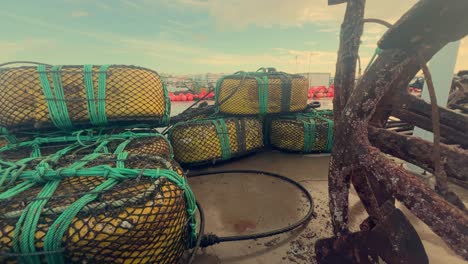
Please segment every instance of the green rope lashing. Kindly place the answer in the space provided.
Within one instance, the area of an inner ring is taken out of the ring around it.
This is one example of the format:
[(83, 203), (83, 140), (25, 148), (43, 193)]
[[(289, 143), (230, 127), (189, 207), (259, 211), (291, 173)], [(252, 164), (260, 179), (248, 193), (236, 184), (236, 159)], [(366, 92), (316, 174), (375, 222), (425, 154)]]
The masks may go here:
[(107, 76), (107, 72), (110, 65), (102, 65), (99, 70), (98, 83), (98, 99), (97, 97), (98, 108), (97, 112), (98, 112), (97, 116), (100, 124), (104, 125), (108, 123), (106, 112), (106, 94)]
[[(51, 194), (54, 187), (52, 183), (66, 177), (74, 177), (78, 176), (95, 177), (89, 175), (102, 175), (109, 179), (104, 182), (83, 196), (68, 207), (54, 222), (50, 227), (46, 235), (44, 242), (44, 250), (47, 252), (60, 252), (62, 240), (63, 236), (71, 223), (78, 213), (89, 203), (95, 200), (100, 192), (109, 190), (122, 180), (142, 176), (150, 177), (155, 179), (163, 177), (175, 184), (184, 191), (187, 208), (187, 213), (189, 217), (190, 235), (189, 245), (193, 245), (197, 239), (196, 226), (197, 224), (195, 214), (196, 208), (194, 196), (184, 177), (180, 177), (178, 174), (171, 170), (149, 169), (140, 169), (112, 168), (106, 165), (101, 165), (93, 168), (81, 169), (74, 169), (70, 168), (61, 170), (49, 170), (45, 169), (38, 171), (25, 171), (20, 177), (25, 180), (46, 181), (47, 189), (40, 193), (46, 201), (50, 196), (46, 196), (47, 193)], [(46, 255), (48, 263), (64, 263), (63, 255), (60, 253), (50, 253)], [(35, 211), (30, 208), (29, 212), (34, 212), (39, 215), (41, 211)], [(22, 223), (27, 220), (25, 215), (19, 222)], [(42, 205), (38, 203), (33, 205), (37, 208)], [(20, 246), (21, 253), (25, 253)], [(30, 257), (26, 256), (27, 260)], [(41, 199), (36, 201), (43, 201)]]
[[(44, 250), (51, 252), (56, 252), (60, 250), (63, 236), (76, 215), (89, 203), (95, 200), (99, 196), (96, 194), (92, 194), (88, 193), (70, 205), (56, 220), (49, 229), (44, 240)], [(92, 190), (96, 192), (109, 190), (120, 182), (118, 179), (109, 179)], [(117, 169), (124, 168), (124, 162), (128, 156), (128, 152), (120, 152), (125, 147), (121, 147), (116, 150), (118, 154), (117, 161)], [(65, 263), (64, 260), (63, 255), (58, 253), (48, 254), (46, 257), (49, 263)], [(101, 156), (97, 153), (93, 153), (88, 155), (86, 161), (88, 162)], [(78, 162), (71, 166), (72, 169), (76, 169), (84, 166), (85, 162)]]
[(364, 72), (367, 72), (369, 68), (370, 68), (377, 56), (381, 54), (382, 52), (382, 50), (378, 47), (377, 47), (373, 55)]
[[(326, 122), (327, 122), (327, 143), (325, 149), (326, 152), (331, 152), (333, 145), (333, 131), (334, 121), (328, 118), (321, 116), (320, 113), (318, 113), (317, 118), (318, 118)], [(326, 113), (325, 110), (324, 113)]]
[(107, 70), (110, 65), (104, 65), (100, 67), (98, 74), (98, 88), (97, 97), (95, 97), (94, 85), (93, 76), (93, 65), (84, 65), (83, 70), (84, 77), (84, 81), (86, 92), (87, 99), (88, 115), (91, 123), (96, 126), (103, 126), (107, 124), (106, 107), (106, 86)]
[(225, 121), (222, 119), (214, 119), (216, 120), (211, 120), (216, 129), (219, 141), (220, 141), (221, 148), (222, 160), (227, 160), (231, 158), (231, 148), (228, 130)]
[(17, 138), (12, 134), (9, 132), (7, 128), (0, 126), (0, 137), (1, 137), (5, 138), (8, 142), (9, 143), (15, 143), (17, 142)]
[(60, 117), (63, 123), (64, 128), (71, 128), (72, 126), (70, 118), (67, 107), (63, 88), (63, 84), (61, 74), (62, 66), (60, 65), (56, 65), (58, 66), (53, 66), (51, 69), (55, 95), (58, 107)]
[(224, 80), (227, 76), (224, 76), (219, 79), (218, 80), (215, 87), (214, 91), (215, 95), (215, 101), (216, 103), (215, 112), (217, 115), (220, 111), (219, 97), (221, 90), (220, 92), (220, 88)]
[(313, 150), (315, 143), (316, 129), (315, 131), (316, 126), (316, 123), (313, 117), (309, 118), (304, 120), (302, 120), (304, 127), (304, 147), (303, 151), (306, 153), (310, 152)]
[[(50, 227), (44, 239), (44, 250), (51, 252), (56, 252), (60, 251), (61, 247), (62, 241), (63, 236), (68, 229), (70, 224), (78, 213), (89, 203), (95, 200), (98, 196), (98, 192), (106, 191), (111, 189), (114, 186), (120, 182), (115, 179), (109, 179), (104, 182), (92, 190), (94, 193), (88, 193), (83, 196), (69, 206), (54, 222)], [(65, 263), (63, 254), (59, 253), (52, 253), (46, 255), (47, 262), (50, 263), (61, 264)]]
[(258, 85), (259, 100), (260, 114), (264, 115), (268, 113), (268, 89), (269, 85), (268, 81), (268, 77), (269, 76), (265, 75), (260, 78), (259, 77), (255, 77), (256, 80)]
[[(62, 253), (62, 239), (76, 215), (89, 203), (95, 200), (98, 192), (111, 189), (121, 181), (125, 179), (145, 176), (155, 178), (164, 177), (182, 189), (187, 203), (187, 213), (189, 217), (190, 235), (189, 246), (193, 246), (197, 238), (197, 226), (195, 214), (196, 207), (193, 193), (187, 184), (185, 179), (172, 170), (150, 169), (125, 169), (124, 162), (128, 156), (128, 152), (123, 151), (131, 140), (137, 138), (145, 136), (162, 136), (156, 133), (134, 133), (129, 131), (114, 135), (103, 135), (93, 136), (91, 132), (86, 135), (81, 131), (73, 136), (46, 138), (37, 138), (31, 141), (8, 145), (0, 148), (0, 152), (23, 146), (31, 146), (33, 150), (30, 157), (13, 163), (0, 161), (0, 173), (2, 173), (1, 181), (7, 180), (18, 183), (17, 185), (0, 193), (0, 200), (9, 199), (33, 187), (40, 183), (45, 185), (34, 201), (29, 204), (19, 215), (19, 219), (15, 226), (15, 231), (13, 240), (14, 252), (25, 255), (19, 260), (23, 263), (36, 263), (40, 262), (35, 246), (35, 236), (37, 225), (43, 209), (47, 202), (53, 195), (63, 178), (80, 176), (95, 177), (99, 175), (108, 179), (65, 209), (49, 228), (44, 241), (44, 251), (48, 263), (65, 263)], [(114, 153), (117, 158), (117, 169), (104, 165), (83, 169), (83, 167), (91, 161), (101, 156), (110, 140), (125, 140), (117, 148)], [(59, 158), (73, 150), (97, 145), (94, 152), (77, 161), (67, 168), (55, 170), (49, 168), (49, 162), (57, 162)], [(68, 146), (52, 155), (42, 159), (34, 171), (24, 171), (27, 162), (41, 157), (39, 145), (54, 142), (72, 142)], [(227, 128), (225, 124), (219, 126), (221, 132), (226, 136)], [(97, 143), (85, 145), (84, 142), (94, 141)], [(6, 170), (2, 165), (7, 165)]]
[(97, 109), (94, 91), (93, 76), (92, 77), (93, 71), (93, 66), (91, 65), (84, 65), (83, 70), (84, 79), (84, 83), (86, 91), (87, 99), (88, 114), (90, 119), (90, 122), (94, 125), (99, 126), (99, 120), (97, 116)]
[(67, 130), (71, 128), (72, 126), (69, 114), (67, 108), (64, 96), (61, 77), (61, 66), (53, 66), (51, 70), (54, 87), (54, 92), (52, 92), (48, 78), (48, 73), (45, 65), (38, 65), (37, 70), (39, 75), (39, 79), (45, 96), (50, 117), (55, 126), (60, 129)]
[(163, 89), (165, 104), (164, 113), (161, 121), (161, 125), (165, 125), (169, 124), (170, 120), (171, 104), (170, 99), (168, 93), (167, 85), (165, 81), (162, 81)]
[(38, 195), (36, 200), (29, 204), (26, 209), (24, 209), (20, 218), (15, 227), (13, 242), (13, 248), (16, 253), (25, 253), (21, 258), (23, 263), (33, 264), (40, 263), (40, 259), (38, 255), (28, 254), (27, 253), (33, 253), (37, 252), (35, 245), (35, 236), (40, 216), (44, 207), (58, 187), (61, 181), (62, 180), (56, 180), (45, 183), (46, 184)]

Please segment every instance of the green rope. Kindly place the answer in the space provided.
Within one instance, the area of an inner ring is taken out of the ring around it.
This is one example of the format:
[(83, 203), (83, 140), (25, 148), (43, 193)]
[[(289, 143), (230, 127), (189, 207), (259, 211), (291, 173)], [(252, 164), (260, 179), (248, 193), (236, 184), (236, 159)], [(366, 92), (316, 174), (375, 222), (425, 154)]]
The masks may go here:
[[(54, 252), (59, 250), (61, 246), (63, 236), (76, 215), (89, 203), (95, 200), (98, 196), (98, 194), (92, 193), (88, 193), (70, 205), (54, 222), (50, 227), (44, 239), (44, 251)], [(109, 179), (92, 190), (95, 192), (105, 191), (110, 189), (119, 183), (119, 180), (113, 179)], [(125, 148), (126, 144), (122, 147), (122, 143), (116, 151), (118, 155), (117, 168), (120, 169), (124, 168), (124, 161), (128, 157), (128, 153), (124, 153), (120, 152)], [(55, 253), (46, 255), (48, 263), (64, 263), (64, 259), (62, 254)], [(88, 155), (90, 161), (101, 156), (94, 152), (93, 154)], [(84, 166), (85, 163), (76, 163), (70, 168), (75, 169), (78, 167)]]
[(48, 79), (46, 67), (45, 65), (38, 65), (37, 68), (41, 85), (46, 99), (50, 117), (55, 126), (61, 129), (66, 130), (72, 127), (71, 121), (68, 112), (64, 96), (61, 77), (61, 65), (53, 66), (51, 70), (52, 74), (52, 78), (54, 86), (54, 91), (53, 93)]
[(106, 112), (106, 93), (107, 75), (107, 71), (110, 66), (111, 65), (102, 65), (99, 70), (98, 83), (98, 95), (97, 102), (98, 104), (97, 115), (99, 122), (99, 124), (103, 125), (108, 123)]
[[(26, 253), (21, 258), (22, 262), (31, 264), (40, 263), (39, 256), (32, 254), (27, 254), (37, 252), (35, 245), (35, 236), (40, 216), (44, 207), (58, 187), (61, 181), (62, 180), (54, 180), (46, 184), (38, 195), (36, 200), (29, 204), (22, 214), (15, 227), (13, 242), (13, 248), (16, 253)], [(19, 238), (21, 233), (21, 239)]]
[(318, 115), (317, 117), (322, 120), (326, 122), (327, 122), (327, 142), (325, 150), (327, 152), (331, 152), (333, 145), (333, 133), (334, 121), (325, 117)]
[(218, 114), (220, 110), (219, 98), (220, 92), (220, 88), (224, 80), (227, 76), (224, 76), (219, 79), (218, 80), (215, 87), (214, 91), (215, 95), (215, 100), (216, 104), (215, 109), (215, 114)]
[[(46, 138), (37, 138), (31, 141), (8, 145), (0, 149), (0, 152), (24, 146), (32, 146), (33, 150), (30, 158), (23, 159), (14, 163), (5, 162), (0, 160), (0, 164), (10, 166), (6, 169), (0, 168), (0, 172), (3, 172), (1, 183), (9, 178), (10, 182), (21, 180), (16, 186), (0, 193), (0, 200), (9, 199), (23, 192), (40, 183), (46, 183), (36, 199), (32, 202), (22, 211), (19, 219), (15, 226), (13, 242), (14, 252), (24, 254), (20, 260), (25, 263), (36, 263), (41, 262), (37, 254), (27, 254), (36, 252), (35, 243), (35, 236), (37, 225), (43, 209), (59, 185), (63, 178), (80, 176), (95, 177), (99, 175), (108, 179), (107, 180), (74, 202), (65, 209), (49, 228), (44, 240), (44, 246), (47, 262), (52, 263), (65, 263), (61, 250), (62, 239), (76, 215), (89, 203), (95, 200), (100, 192), (111, 189), (122, 180), (144, 176), (156, 179), (163, 177), (174, 183), (183, 190), (187, 204), (187, 212), (189, 217), (190, 233), (189, 246), (194, 246), (197, 237), (195, 212), (196, 208), (194, 196), (185, 179), (172, 170), (150, 169), (125, 169), (124, 162), (128, 156), (128, 152), (122, 152), (132, 139), (147, 136), (162, 136), (155, 133), (140, 133), (126, 132), (115, 135), (82, 135), (84, 131), (80, 131), (73, 136), (69, 136)], [(67, 168), (55, 170), (49, 168), (49, 162), (57, 162), (60, 157), (81, 146), (87, 147), (97, 145), (93, 153), (87, 155)], [(113, 154), (117, 156), (116, 168), (105, 165), (82, 169), (86, 164), (102, 155), (101, 150), (108, 152), (107, 145), (110, 140), (124, 140), (117, 148)], [(65, 148), (41, 160), (34, 171), (24, 171), (27, 162), (41, 157), (39, 145), (48, 143), (70, 141), (75, 142)], [(227, 135), (227, 128), (223, 120), (218, 127), (221, 134), (225, 136), (222, 140), (229, 145), (229, 139)], [(85, 145), (83, 141), (92, 141), (96, 144)]]
[(83, 66), (83, 70), (84, 84), (87, 97), (87, 104), (89, 117), (92, 124), (96, 124), (97, 122), (96, 111), (96, 102), (94, 96), (94, 92), (93, 75), (92, 77), (93, 69), (93, 65), (88, 64)]
[(71, 121), (70, 118), (67, 107), (63, 88), (63, 84), (61, 76), (62, 65), (56, 65), (58, 66), (53, 66), (51, 69), (55, 95), (56, 101), (59, 117), (63, 127), (67, 129), (72, 127)]
[(231, 149), (230, 144), (229, 135), (225, 121), (222, 119), (214, 119), (216, 120), (211, 120), (216, 129), (219, 141), (220, 141), (222, 157), (222, 160), (227, 160), (231, 158)]
[(107, 70), (110, 65), (102, 65), (99, 69), (98, 74), (98, 86), (97, 99), (95, 96), (93, 76), (93, 65), (84, 65), (83, 70), (84, 78), (84, 82), (86, 90), (88, 111), (88, 115), (91, 123), (96, 126), (103, 126), (108, 123), (106, 113), (106, 96)]
[(311, 117), (306, 120), (302, 120), (304, 127), (304, 147), (303, 151), (307, 153), (312, 151), (315, 143), (315, 138), (316, 130), (315, 132), (316, 123), (313, 117)]
[(333, 133), (334, 121), (329, 119), (328, 120), (328, 126), (327, 141), (327, 145), (326, 150), (327, 152), (331, 152), (333, 145)]
[(91, 123), (94, 125), (99, 126), (100, 124), (99, 119), (97, 116), (97, 109), (95, 96), (93, 80), (93, 66), (91, 65), (84, 65), (83, 69), (84, 81), (84, 82), (87, 98), (88, 115)]
[(163, 87), (164, 97), (165, 103), (165, 107), (163, 116), (161, 122), (163, 123), (160, 125), (165, 125), (169, 124), (170, 120), (171, 105), (170, 98), (169, 98), (167, 86), (165, 81), (162, 81)]
[[(102, 165), (91, 168), (83, 169), (76, 169), (68, 168), (61, 170), (51, 170), (29, 171), (23, 172), (20, 178), (26, 180), (31, 180), (37, 182), (58, 181), (63, 178), (80, 176), (85, 177), (97, 177), (89, 175), (101, 175), (109, 179), (91, 191), (94, 192), (86, 194), (68, 207), (56, 220), (51, 226), (45, 237), (44, 246), (45, 251), (55, 252), (59, 251), (63, 235), (68, 228), (72, 221), (84, 206), (97, 198), (99, 192), (105, 191), (110, 189), (122, 180), (142, 176), (150, 177), (156, 179), (163, 177), (167, 179), (175, 184), (184, 191), (185, 197), (187, 204), (187, 212), (189, 217), (190, 235), (190, 245), (193, 245), (197, 238), (196, 229), (196, 221), (195, 214), (196, 208), (194, 195), (187, 183), (185, 179), (172, 170), (150, 169), (139, 169), (113, 168), (107, 165)], [(56, 254), (51, 254), (47, 256), (48, 263), (63, 263), (63, 256)], [(0, 199), (13, 196), (9, 195), (4, 195), (10, 191), (0, 194)], [(53, 186), (49, 186), (48, 193)], [(23, 184), (22, 188), (28, 187)], [(40, 210), (35, 212), (39, 214)]]
[(9, 143), (15, 143), (17, 142), (17, 138), (12, 134), (9, 132), (7, 128), (0, 126), (0, 137), (1, 137), (5, 138), (8, 142)]
[[(52, 252), (57, 251), (61, 249), (62, 240), (63, 236), (71, 223), (75, 217), (80, 211), (84, 207), (89, 203), (93, 201), (98, 197), (98, 193), (88, 193), (70, 205), (54, 222), (50, 227), (44, 239), (44, 250)], [(99, 192), (106, 191), (110, 189), (119, 183), (119, 181), (114, 179), (109, 179), (92, 190), (95, 192)], [(59, 264), (65, 263), (62, 253), (54, 253), (52, 254), (47, 254), (46, 257), (48, 263), (52, 263)]]
[[(46, 137), (38, 137), (33, 140), (21, 142), (13, 144), (9, 144), (0, 148), (0, 153), (3, 152), (17, 149), (23, 147), (31, 147), (37, 144), (38, 145), (54, 143), (77, 142), (81, 144), (81, 146), (93, 146), (84, 144), (85, 141), (93, 142), (105, 140), (125, 140), (131, 138), (135, 139), (137, 138), (156, 137), (160, 137), (170, 144), (167, 138), (162, 135), (158, 133), (136, 133), (129, 131), (117, 134), (111, 135), (81, 135), (84, 130), (83, 130), (76, 133), (75, 136)], [(170, 148), (171, 156), (173, 155), (172, 147)]]
[(377, 56), (378, 54), (379, 56), (382, 52), (382, 50), (378, 47), (377, 47), (371, 59), (366, 68), (364, 72), (367, 72), (369, 68), (370, 68)]
[(260, 114), (264, 115), (268, 113), (268, 85), (269, 87), (268, 81), (268, 77), (269, 76), (265, 75), (260, 78), (256, 77), (254, 78), (257, 80), (259, 96), (259, 100)]

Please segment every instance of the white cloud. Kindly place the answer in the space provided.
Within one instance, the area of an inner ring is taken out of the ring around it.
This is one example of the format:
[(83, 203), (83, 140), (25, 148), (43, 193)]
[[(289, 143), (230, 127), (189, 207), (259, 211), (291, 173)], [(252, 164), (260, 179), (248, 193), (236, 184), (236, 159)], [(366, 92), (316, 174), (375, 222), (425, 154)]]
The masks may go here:
[(39, 39), (25, 39), (17, 41), (0, 41), (0, 50), (3, 50), (0, 54), (0, 64), (8, 61), (17, 60), (31, 60), (31, 58), (22, 58), (20, 54), (25, 51), (29, 51), (34, 50), (38, 52), (43, 51), (45, 47), (50, 48), (55, 44), (52, 40)]
[[(287, 26), (299, 26), (310, 22), (327, 25), (328, 29), (330, 23), (339, 25), (343, 18), (345, 5), (328, 6), (325, 0), (297, 0), (293, 1), (275, 0), (241, 0), (233, 1), (211, 0), (162, 0), (166, 5), (183, 7), (195, 7), (203, 9), (213, 17), (221, 27), (240, 29), (249, 25), (266, 26), (276, 25)], [(388, 20), (392, 23), (413, 5), (418, 1), (416, 0), (395, 0), (391, 1), (373, 0), (368, 0), (366, 10), (366, 17), (378, 18)], [(146, 2), (154, 2), (152, 1), (146, 0)]]
[(85, 17), (89, 16), (89, 13), (85, 11), (73, 11), (71, 14), (72, 17)]
[(111, 6), (101, 1), (98, 1), (95, 3), (97, 7), (101, 8), (106, 10), (111, 9)]
[(339, 28), (337, 27), (323, 27), (319, 29), (318, 32), (333, 33), (337, 33), (339, 32)]
[(167, 22), (173, 26), (184, 28), (191, 28), (193, 27), (189, 24), (180, 22), (181, 21), (170, 20), (166, 20), (166, 22)]
[[(40, 26), (48, 30), (73, 34), (78, 34), (86, 38), (93, 39), (112, 44), (112, 50), (116, 55), (115, 60), (127, 58), (132, 54), (143, 57), (149, 57), (160, 63), (157, 68), (169, 71), (182, 73), (189, 66), (196, 72), (210, 71), (215, 72), (223, 71), (228, 72), (233, 72), (237, 70), (253, 70), (262, 66), (272, 66), (287, 72), (302, 72), (310, 70), (316, 72), (335, 72), (336, 51), (317, 51), (311, 52), (305, 49), (318, 43), (314, 41), (304, 42), (304, 50), (283, 47), (267, 50), (263, 53), (256, 54), (214, 51), (206, 48), (194, 41), (177, 41), (166, 38), (164, 34), (150, 39), (140, 39), (120, 34), (105, 33), (68, 28), (62, 25), (31, 17), (21, 16), (0, 11), (1, 15), (16, 21)], [(220, 0), (197, 1), (193, 0), (160, 0), (164, 1), (174, 1), (186, 8), (190, 6), (207, 11), (215, 17), (217, 21), (227, 27), (234, 27), (229, 23), (234, 23), (234, 17), (240, 26), (245, 26), (253, 24), (265, 26), (275, 24), (288, 25), (293, 26), (308, 22), (316, 22), (323, 26), (323, 30), (338, 31), (342, 16), (342, 6), (337, 9), (336, 14), (328, 9), (323, 0), (299, 0), (286, 4), (276, 0), (271, 0), (263, 7), (255, 1), (250, 1), (249, 10), (244, 13), (247, 1), (243, 0), (238, 0), (239, 6), (225, 2), (224, 10)], [(379, 25), (366, 25), (362, 39), (363, 43), (360, 54), (363, 69), (367, 64), (378, 40), (386, 29)], [(18, 59), (23, 50), (32, 50), (34, 46), (28, 46), (28, 41), (24, 40), (20, 42), (0, 42), (0, 61)], [(468, 69), (468, 40), (464, 39), (457, 65), (457, 69)], [(177, 31), (179, 35), (190, 31), (191, 25), (182, 23), (178, 21), (168, 21), (168, 30)], [(382, 17), (377, 15), (385, 11), (372, 9), (372, 5), (381, 0), (368, 0), (369, 6), (367, 17)], [(396, 18), (394, 14), (398, 8), (390, 9), (390, 4), (385, 1), (380, 6), (393, 11), (385, 17)], [(146, 8), (145, 0), (135, 2), (136, 7)], [(298, 10), (284, 6), (291, 5), (295, 8), (302, 3), (303, 8)], [(313, 10), (309, 2), (317, 4), (317, 8)], [(174, 61), (178, 62), (173, 66), (164, 66)], [(319, 11), (325, 14), (311, 15)], [(200, 35), (200, 41), (207, 37)], [(219, 14), (214, 11), (225, 10)], [(258, 2), (265, 4), (264, 0)], [(259, 12), (259, 17), (254, 16)], [(38, 42), (33, 42), (36, 47)], [(332, 26), (335, 22), (337, 27)]]
[(138, 3), (138, 1), (128, 0), (120, 0), (121, 3), (125, 6), (133, 8), (141, 8), (141, 7)]

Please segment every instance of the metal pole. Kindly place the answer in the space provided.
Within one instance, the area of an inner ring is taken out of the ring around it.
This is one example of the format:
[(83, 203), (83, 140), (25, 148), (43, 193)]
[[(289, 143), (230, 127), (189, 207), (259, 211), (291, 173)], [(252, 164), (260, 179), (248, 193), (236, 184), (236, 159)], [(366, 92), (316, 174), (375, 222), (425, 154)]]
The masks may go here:
[(296, 54), (296, 73), (298, 73), (298, 57)]
[(309, 60), (308, 64), (309, 62), (308, 69), (308, 75), (309, 85), (309, 89), (311, 86), (311, 77), (310, 79), (311, 71), (311, 60), (312, 52), (310, 52), (309, 55)]
[[(438, 104), (442, 107), (446, 107), (449, 93), (453, 78), (460, 45), (460, 41), (449, 43), (433, 57), (429, 63), (429, 68), (431, 72), (436, 94)], [(415, 126), (413, 135), (432, 142), (433, 138), (432, 132), (427, 131)], [(430, 101), (427, 86), (427, 82), (425, 82), (421, 97), (428, 102)], [(419, 173), (423, 172), (422, 169), (412, 164), (408, 163), (408, 168), (414, 172)]]

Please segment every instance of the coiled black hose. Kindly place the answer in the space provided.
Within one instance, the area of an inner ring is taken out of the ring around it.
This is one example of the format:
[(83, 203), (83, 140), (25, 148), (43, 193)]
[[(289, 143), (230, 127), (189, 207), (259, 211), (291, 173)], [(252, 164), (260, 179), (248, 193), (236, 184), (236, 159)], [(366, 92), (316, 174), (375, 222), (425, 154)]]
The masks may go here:
[(197, 201), (197, 205), (200, 215), (200, 227), (198, 239), (196, 245), (193, 250), (189, 262), (189, 264), (193, 262), (196, 252), (199, 247), (207, 247), (218, 243), (248, 240), (269, 237), (287, 232), (297, 228), (307, 223), (311, 217), (315, 216), (313, 198), (306, 188), (299, 183), (285, 176), (275, 173), (256, 170), (219, 170), (215, 171), (195, 173), (190, 173), (186, 176), (190, 178), (219, 174), (240, 174), (238, 173), (247, 174), (260, 174), (276, 178), (289, 183), (296, 187), (305, 195), (309, 205), (309, 209), (306, 215), (301, 219), (295, 223), (285, 227), (265, 232), (253, 234), (245, 235), (232, 236), (220, 237), (214, 234), (204, 234), (205, 220), (203, 210)]

